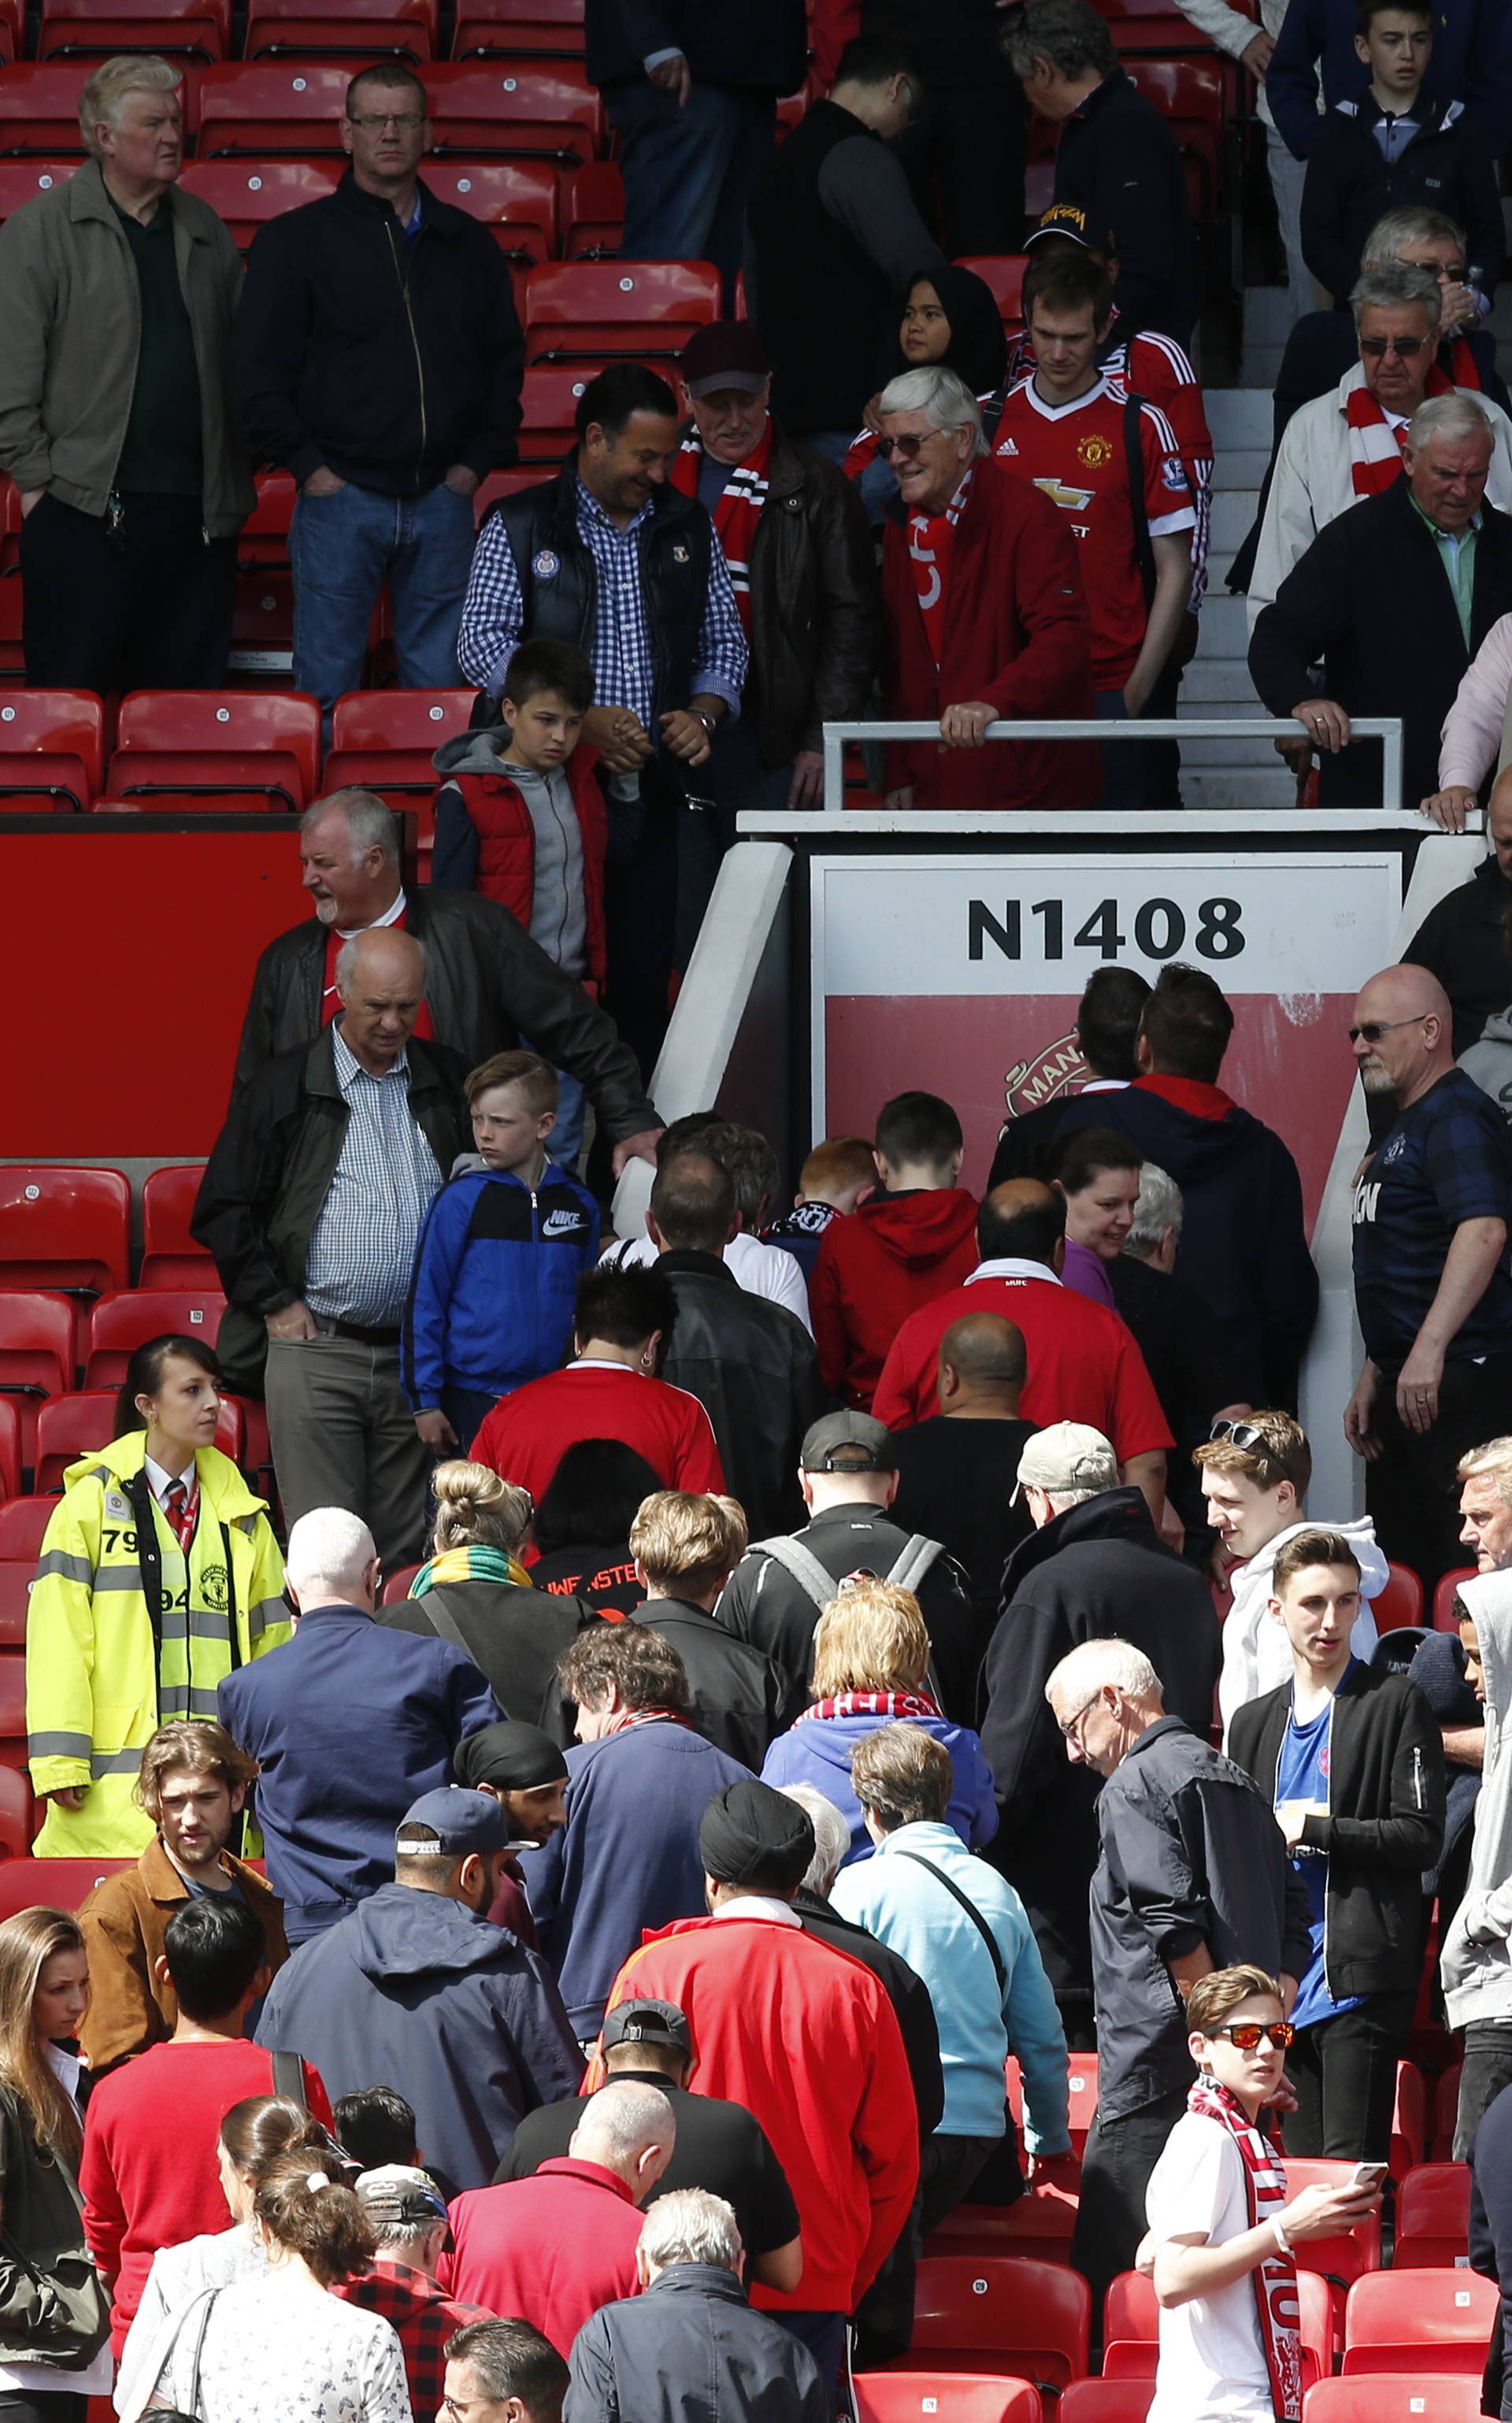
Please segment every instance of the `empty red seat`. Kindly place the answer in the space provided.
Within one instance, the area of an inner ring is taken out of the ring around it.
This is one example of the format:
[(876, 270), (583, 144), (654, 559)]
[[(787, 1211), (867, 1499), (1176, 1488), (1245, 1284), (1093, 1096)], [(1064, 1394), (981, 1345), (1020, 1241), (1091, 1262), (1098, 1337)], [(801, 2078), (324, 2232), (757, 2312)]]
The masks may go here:
[(439, 155), (547, 160), (565, 172), (594, 158), (604, 147), (608, 128), (601, 98), (578, 61), (559, 60), (507, 66), (476, 60), (447, 63), (426, 71), (436, 150)]
[(249, 155), (256, 159), (324, 153), (343, 160), (341, 135), (349, 69), (317, 62), (299, 64), (253, 61), (206, 70), (199, 90), (199, 134), (196, 149), (199, 159)]
[(36, 55), (40, 59), (80, 59), (95, 63), (120, 52), (150, 52), (178, 62), (192, 61), (204, 65), (224, 59), (231, 48), (231, 14), (230, 0), (44, 0)]
[(107, 787), (113, 797), (128, 800), (171, 799), (175, 807), (200, 806), (220, 811), (241, 808), (301, 811), (315, 794), (320, 745), (320, 707), (314, 699), (297, 692), (145, 691), (131, 692), (120, 704), (116, 749), (110, 762)]
[(22, 1487), (21, 1425), (17, 1406), (11, 1399), (0, 1395), (0, 1500), (20, 1496)]
[(28, 1776), (20, 1770), (6, 1766), (0, 1768), (0, 1864), (27, 1859), (36, 1829), (36, 1812)]
[(1421, 1577), (1406, 1565), (1391, 1562), (1386, 1586), (1371, 1603), (1371, 1611), (1379, 1634), (1422, 1623), (1424, 1594)]
[[(40, 1492), (62, 1489), (64, 1473), (73, 1462), (106, 1445), (119, 1433), (116, 1415), (118, 1390), (100, 1386), (48, 1400), (39, 1410), (35, 1486)], [(246, 1423), (240, 1401), (228, 1397), (222, 1401), (214, 1445), (239, 1464), (245, 1451)]]
[(453, 58), (581, 58), (585, 48), (583, 0), (460, 0), (452, 53)]
[(1435, 1589), (1432, 1605), (1432, 1625), (1437, 1631), (1455, 1632), (1457, 1628), (1457, 1619), (1455, 1612), (1455, 1602), (1460, 1584), (1475, 1577), (1477, 1568), (1456, 1569), (1441, 1576)]
[(327, 196), (335, 190), (342, 172), (337, 161), (282, 160), (249, 162), (211, 159), (188, 163), (181, 180), (183, 189), (206, 202), (225, 221), (240, 249), (246, 253), (262, 225), (294, 208)]
[(0, 1503), (0, 1560), (37, 1564), (47, 1525), (60, 1499), (56, 1496), (32, 1495)]
[(433, 800), (439, 779), (431, 763), (433, 752), (445, 740), (466, 732), (476, 693), (470, 690), (394, 690), (352, 692), (338, 701), (333, 712), (332, 745), (324, 768), (323, 790), (327, 793), (349, 784), (376, 790), (397, 813), (417, 812), (420, 818), (422, 847), (428, 848), (434, 832)]
[(1350, 2288), (1345, 2308), (1344, 2374), (1401, 2372), (1416, 2368), (1430, 2373), (1482, 2373), (1491, 2324), (1501, 2306), (1498, 2285), (1466, 2269), (1405, 2270), (1398, 2262), (1392, 2270), (1364, 2276)]
[(550, 259), (557, 249), (559, 180), (554, 166), (546, 160), (428, 162), (424, 171), (426, 186), (439, 198), (464, 210), (490, 229), (515, 277), (517, 308), (522, 306), (525, 277), (531, 268)]
[(93, 68), (90, 62), (18, 62), (0, 69), (0, 157), (51, 160), (56, 154), (79, 160), (86, 152), (78, 118), (79, 95)]
[[(1096, 2053), (1074, 2053), (1068, 2055), (1068, 2124), (1074, 2152), (1081, 2154), (1096, 2111), (1098, 2096), (1098, 2065)], [(1010, 2055), (1006, 2067), (1007, 2099), (1021, 2132), (1024, 2125), (1022, 2077), (1018, 2061)]]
[(147, 1178), (142, 1191), (143, 1255), (137, 1282), (141, 1288), (156, 1289), (192, 1287), (212, 1277), (211, 1259), (191, 1234), (189, 1225), (203, 1173), (203, 1164), (185, 1164), (154, 1170)]
[(1068, 2263), (1078, 2202), (1076, 2193), (1058, 2188), (1042, 2188), (1005, 2207), (960, 2204), (948, 2213), (926, 2243), (926, 2253), (942, 2255), (975, 2254), (1017, 2257), (1058, 2265)]
[(438, 12), (435, 0), (249, 0), (245, 49), (247, 61), (274, 58), (347, 57), (358, 53), (364, 64), (395, 57), (416, 67), (429, 64), (436, 47)]
[(505, 471), (492, 473), (481, 483), (474, 499), (476, 524), (480, 526), (494, 504), (531, 486), (539, 484), (548, 474), (546, 467), (537, 463), (526, 463)]
[(1043, 2406), (1037, 2388), (1029, 2382), (976, 2374), (945, 2374), (912, 2368), (908, 2372), (858, 2374), (853, 2377), (857, 2423), (1042, 2423)]
[(616, 162), (594, 161), (577, 168), (565, 181), (563, 203), (563, 254), (566, 260), (598, 260), (617, 255), (622, 239), (625, 206), (623, 173)]
[(124, 1380), (132, 1353), (137, 1346), (165, 1334), (179, 1334), (200, 1339), (214, 1349), (226, 1301), (216, 1289), (175, 1291), (138, 1290), (103, 1298), (95, 1307), (90, 1321), (88, 1354), (84, 1373), (84, 1389), (119, 1387)]
[(73, 1386), (76, 1354), (74, 1309), (68, 1297), (62, 1293), (0, 1291), (0, 1393), (11, 1401), (19, 1415), (22, 1460), (29, 1465), (34, 1456), (37, 1406), (43, 1398), (67, 1393)]
[(1188, 164), (1188, 191), (1199, 225), (1209, 223), (1218, 212), (1221, 182), (1221, 158), (1226, 118), (1225, 68), (1216, 57), (1208, 59), (1130, 59), (1125, 71), (1141, 94), (1159, 111)]
[(526, 369), (521, 392), (522, 421), (517, 444), (522, 466), (559, 466), (574, 441), (577, 406), (592, 374), (587, 369), (556, 365)]
[(1050, 2264), (1018, 2257), (925, 2256), (916, 2268), (913, 2351), (898, 2368), (918, 2369), (921, 2356), (933, 2368), (979, 2372), (986, 2368), (1016, 2372), (1058, 2386), (1087, 2373), (1091, 2294), (1080, 2273)]
[(0, 1167), (0, 1286), (12, 1289), (79, 1290), (103, 1293), (127, 1285), (131, 1207), (131, 1185), (121, 1171), (109, 1168), (13, 1164)]
[(418, 1563), (402, 1567), (386, 1577), (382, 1590), (380, 1603), (385, 1606), (400, 1603), (408, 1597), (411, 1584), (422, 1568)]
[(1424, 2163), (1427, 2154), (1427, 2086), (1423, 2072), (1412, 2063), (1399, 2062), (1393, 2118), (1390, 2155), (1391, 2177), (1400, 2181), (1413, 2166)]
[(24, 48), (25, 20), (24, 0), (0, 0), (0, 63), (8, 63), (20, 55)]
[(1154, 2394), (1154, 2379), (1101, 2379), (1073, 2382), (1062, 2394), (1056, 2407), (1057, 2423), (1144, 2423)]
[[(1298, 2270), (1319, 2273), (1329, 2285), (1336, 2344), (1342, 2339), (1344, 2297), (1348, 2286), (1362, 2273), (1378, 2270), (1381, 2264), (1380, 2223), (1378, 2214), (1368, 2223), (1334, 2237), (1299, 2242), (1296, 2250)], [(1288, 2200), (1310, 2184), (1340, 2187), (1352, 2177), (1355, 2165), (1343, 2160), (1285, 2158), (1283, 2168)]]
[(1004, 325), (1017, 329), (1023, 320), (1022, 288), (1025, 272), (1028, 264), (1027, 255), (963, 257), (957, 264), (979, 277), (991, 288)]
[(1407, 2173), (1398, 2186), (1393, 2268), (1452, 2268), (1464, 2257), (1468, 2245), (1470, 2205), (1470, 2177), (1466, 2165), (1446, 2160), (1418, 2165)]
[(0, 223), (27, 203), (70, 179), (81, 164), (78, 160), (65, 161), (22, 161), (0, 159)]
[(32, 1859), (22, 1854), (0, 1862), (0, 1922), (24, 1909), (40, 1906), (77, 1911), (98, 1881), (135, 1862), (120, 1859)]
[(24, 1771), (26, 1765), (25, 1680), (24, 1654), (14, 1651), (0, 1652), (0, 1766)]
[(8, 696), (0, 707), (0, 809), (32, 813), (56, 809), (83, 811), (100, 792), (103, 760), (103, 713), (101, 700), (92, 691), (24, 689)]
[(610, 360), (674, 357), (680, 354), (698, 327), (719, 318), (721, 277), (711, 263), (674, 261), (649, 262), (576, 261), (548, 263), (532, 271), (526, 282), (526, 363), (603, 363)]
[(1479, 2423), (1481, 2413), (1480, 2379), (1450, 2375), (1426, 2381), (1419, 2371), (1393, 2375), (1378, 2374), (1325, 2380), (1312, 2386), (1303, 2401), (1303, 2423)]

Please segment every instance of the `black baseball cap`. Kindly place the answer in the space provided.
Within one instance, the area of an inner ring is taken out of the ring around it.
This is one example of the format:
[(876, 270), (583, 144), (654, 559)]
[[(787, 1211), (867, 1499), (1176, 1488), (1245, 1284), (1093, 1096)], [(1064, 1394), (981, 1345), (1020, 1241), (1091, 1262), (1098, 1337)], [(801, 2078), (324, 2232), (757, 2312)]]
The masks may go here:
[(628, 2001), (608, 2013), (602, 2025), (601, 2043), (604, 2052), (619, 2045), (639, 2043), (671, 2048), (691, 2059), (694, 2051), (689, 2022), (681, 2008), (667, 2002), (647, 1998)]

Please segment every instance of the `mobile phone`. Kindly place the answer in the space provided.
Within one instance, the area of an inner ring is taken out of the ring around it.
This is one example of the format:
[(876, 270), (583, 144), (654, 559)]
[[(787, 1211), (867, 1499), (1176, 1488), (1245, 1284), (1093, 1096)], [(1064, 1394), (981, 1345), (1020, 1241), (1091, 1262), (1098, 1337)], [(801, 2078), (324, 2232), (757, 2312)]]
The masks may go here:
[(1372, 2193), (1382, 2186), (1388, 2175), (1388, 2164), (1384, 2162), (1361, 2162), (1357, 2164), (1349, 2184), (1352, 2191), (1358, 2193)]

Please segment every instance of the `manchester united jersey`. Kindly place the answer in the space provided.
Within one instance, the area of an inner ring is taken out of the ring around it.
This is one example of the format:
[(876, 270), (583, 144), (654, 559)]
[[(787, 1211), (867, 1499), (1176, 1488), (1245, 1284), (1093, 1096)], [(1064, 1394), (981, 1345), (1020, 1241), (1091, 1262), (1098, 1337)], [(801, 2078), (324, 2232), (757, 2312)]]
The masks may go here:
[[(995, 434), (995, 454), (1009, 471), (1031, 483), (1067, 515), (1078, 552), (1092, 624), (1092, 673), (1098, 692), (1120, 690), (1133, 671), (1145, 635), (1147, 613), (1130, 487), (1125, 432), (1126, 397), (1106, 374), (1083, 395), (1058, 407), (1043, 403), (1029, 376), (1007, 397)], [(1170, 423), (1158, 408), (1142, 402), (1138, 409), (1144, 514), (1151, 536), (1182, 535), (1189, 542), (1197, 522), (1191, 489)]]

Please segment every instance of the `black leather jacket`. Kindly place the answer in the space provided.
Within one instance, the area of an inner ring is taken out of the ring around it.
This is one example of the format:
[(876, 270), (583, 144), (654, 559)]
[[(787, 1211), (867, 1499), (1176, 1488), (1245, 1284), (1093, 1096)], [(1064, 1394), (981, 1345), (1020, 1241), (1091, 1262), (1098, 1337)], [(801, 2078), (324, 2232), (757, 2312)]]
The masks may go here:
[(663, 1255), (656, 1266), (671, 1282), (677, 1297), (677, 1318), (661, 1376), (699, 1398), (709, 1415), (730, 1491), (745, 1508), (751, 1532), (756, 1536), (788, 1528), (803, 1511), (795, 1476), (804, 1432), (828, 1406), (813, 1341), (794, 1314), (742, 1289), (718, 1255), (676, 1250)]
[(760, 714), (763, 759), (770, 767), (788, 763), (800, 749), (819, 749), (823, 721), (857, 720), (866, 710), (883, 648), (883, 618), (873, 541), (864, 508), (853, 485), (836, 466), (786, 440), (777, 433), (768, 472), (768, 495), (751, 550), (752, 667), (742, 711)]

